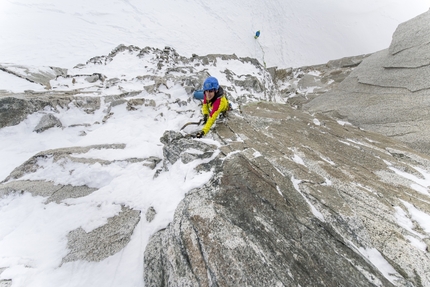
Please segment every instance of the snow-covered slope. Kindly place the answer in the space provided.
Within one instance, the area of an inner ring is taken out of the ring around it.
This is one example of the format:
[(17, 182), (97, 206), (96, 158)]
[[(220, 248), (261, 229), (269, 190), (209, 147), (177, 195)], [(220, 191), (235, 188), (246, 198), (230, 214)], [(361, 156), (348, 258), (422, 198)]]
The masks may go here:
[[(268, 66), (291, 67), (324, 63), (332, 59), (374, 52), (388, 47), (393, 33), (398, 24), (426, 11), (430, 6), (430, 0), (356, 0), (350, 1), (332, 0), (282, 1), (230, 0), (211, 1), (189, 0), (171, 1), (167, 0), (153, 1), (144, 0), (92, 1), (77, 0), (73, 2), (49, 0), (29, 1), (17, 0), (0, 0), (0, 63), (8, 62), (17, 64), (58, 66), (68, 68), (85, 61), (93, 56), (106, 54), (119, 44), (156, 47), (171, 46), (184, 56), (189, 56), (193, 53), (204, 55), (212, 53), (235, 54), (239, 56), (250, 56), (266, 62)], [(256, 30), (262, 30), (258, 45), (253, 37)]]

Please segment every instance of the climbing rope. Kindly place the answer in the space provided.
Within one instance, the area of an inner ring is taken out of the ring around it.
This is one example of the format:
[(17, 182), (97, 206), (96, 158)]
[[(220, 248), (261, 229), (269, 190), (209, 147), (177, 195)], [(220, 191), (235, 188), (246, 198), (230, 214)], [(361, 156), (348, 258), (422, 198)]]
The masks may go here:
[[(263, 85), (264, 95), (267, 101), (268, 96), (267, 94), (266, 81), (267, 73), (268, 75), (265, 59), (265, 52), (260, 42), (259, 43), (260, 30), (258, 30), (255, 34), (255, 36), (254, 37), (260, 48), (262, 53), (263, 69)], [(271, 101), (271, 99), (268, 100)]]

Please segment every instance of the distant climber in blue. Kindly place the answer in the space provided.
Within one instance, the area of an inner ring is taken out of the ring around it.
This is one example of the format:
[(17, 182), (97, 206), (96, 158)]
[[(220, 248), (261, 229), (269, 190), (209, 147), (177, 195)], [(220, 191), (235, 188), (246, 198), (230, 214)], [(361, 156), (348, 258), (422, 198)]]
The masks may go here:
[(201, 131), (197, 132), (194, 137), (200, 138), (207, 134), (219, 115), (224, 112), (230, 111), (230, 106), (223, 89), (219, 84), (218, 81), (215, 77), (208, 77), (204, 82), (203, 87), (204, 93), (204, 97), (202, 109), (202, 113), (204, 118), (204, 125)]
[(254, 38), (257, 39), (260, 35), (260, 30), (258, 30), (255, 34)]

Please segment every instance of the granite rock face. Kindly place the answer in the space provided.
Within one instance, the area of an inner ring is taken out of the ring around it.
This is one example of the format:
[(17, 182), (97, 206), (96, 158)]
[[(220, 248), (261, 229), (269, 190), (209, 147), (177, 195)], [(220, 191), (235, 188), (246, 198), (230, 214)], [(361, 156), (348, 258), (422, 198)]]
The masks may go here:
[[(425, 244), (430, 235), (417, 226), (420, 235), (412, 233), (396, 220), (401, 212), (409, 212), (410, 204), (426, 212), (430, 212), (427, 196), (411, 189), (408, 180), (400, 181), (395, 177), (395, 169), (415, 173), (413, 166), (430, 170), (430, 158), (421, 156), (401, 143), (380, 135), (343, 125), (321, 114), (312, 116), (284, 105), (265, 103), (245, 105), (240, 117), (232, 115), (227, 123), (217, 126), (217, 135), (223, 144), (220, 156), (211, 162), (215, 176), (202, 188), (191, 191), (177, 208), (173, 222), (153, 236), (145, 251), (145, 286), (427, 286), (430, 282), (427, 270), (430, 260), (428, 250), (419, 250), (410, 243), (410, 235)], [(371, 259), (374, 255), (391, 268), (388, 271)]]
[(306, 103), (303, 108), (311, 112), (322, 112), (346, 120), (359, 127), (377, 132), (400, 140), (423, 153), (430, 154), (430, 131), (428, 127), (430, 123), (430, 117), (426, 107), (430, 106), (430, 82), (428, 81), (430, 74), (430, 28), (428, 24), (430, 20), (430, 10), (407, 22), (400, 25), (394, 33), (392, 42), (389, 48), (376, 53), (366, 59), (336, 88)]

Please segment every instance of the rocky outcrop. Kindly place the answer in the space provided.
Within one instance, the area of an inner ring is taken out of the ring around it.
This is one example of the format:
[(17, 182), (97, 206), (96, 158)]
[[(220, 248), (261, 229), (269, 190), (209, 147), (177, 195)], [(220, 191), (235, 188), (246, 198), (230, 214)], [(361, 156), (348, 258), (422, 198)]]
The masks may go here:
[(91, 261), (95, 262), (100, 261), (122, 250), (129, 242), (135, 227), (138, 223), (140, 219), (140, 212), (123, 206), (121, 212), (117, 215), (108, 219), (108, 222), (102, 226), (90, 232), (86, 232), (83, 228), (79, 228), (70, 232), (68, 235), (68, 248), (70, 252), (63, 258), (62, 263), (70, 262), (80, 260)]
[(430, 20), (430, 10), (407, 22), (400, 25), (394, 33), (392, 42), (389, 48), (376, 53), (364, 60), (337, 88), (314, 99), (304, 105), (304, 109), (313, 112), (322, 112), (346, 120), (359, 127), (377, 132), (397, 139), (407, 143), (412, 147), (422, 152), (430, 154), (430, 131), (428, 127), (430, 123), (430, 117), (426, 108), (430, 105), (430, 84), (428, 80), (430, 72), (430, 28), (428, 24)]
[[(284, 105), (261, 103), (244, 106), (240, 117), (232, 115), (227, 123), (218, 125), (216, 131), (220, 141), (224, 143), (220, 157), (211, 163), (215, 176), (202, 188), (191, 191), (177, 208), (173, 222), (153, 236), (145, 251), (145, 286), (398, 286), (428, 286), (430, 278), (426, 270), (430, 263), (429, 248), (429, 235), (417, 223), (415, 231), (407, 229), (397, 218), (403, 213), (413, 221), (409, 204), (428, 213), (430, 209), (426, 195), (414, 190), (406, 177), (402, 181), (395, 177), (395, 170), (401, 170), (419, 177), (419, 169), (430, 171), (430, 158), (421, 155), (399, 143), (383, 136), (341, 124), (323, 115), (311, 116)], [(411, 236), (427, 245), (427, 249), (417, 249), (410, 241)], [(176, 141), (174, 147), (167, 144), (164, 149), (179, 149)]]
[(52, 182), (39, 180), (19, 180), (0, 184), (0, 196), (4, 196), (13, 193), (19, 193), (30, 192), (32, 195), (37, 196), (47, 197), (46, 203), (54, 202), (59, 203), (64, 199), (73, 198), (77, 198), (86, 196), (98, 189), (88, 187), (88, 186), (57, 185)]
[(31, 67), (22, 65), (8, 64), (0, 63), (0, 70), (9, 73), (13, 75), (24, 79), (30, 82), (42, 85), (48, 90), (51, 89), (50, 80), (52, 80), (59, 76), (67, 75), (67, 69), (56, 67), (41, 67), (43, 68), (35, 67)]
[(34, 131), (38, 133), (44, 132), (46, 130), (54, 127), (58, 127), (61, 128), (62, 126), (62, 124), (60, 120), (52, 114), (47, 114), (43, 116), (42, 117), (40, 121), (35, 128)]
[[(73, 156), (73, 154), (80, 154), (85, 153), (93, 149), (124, 149), (125, 145), (123, 144), (107, 144), (105, 145), (95, 145), (83, 147), (79, 147), (63, 148), (53, 150), (49, 150), (41, 152), (37, 154), (12, 171), (11, 174), (2, 182), (7, 182), (11, 180), (19, 179), (28, 173), (34, 172), (38, 169), (41, 168), (38, 164), (38, 160), (41, 159), (51, 158), (54, 163), (58, 161), (64, 160), (74, 162), (84, 163), (91, 164), (107, 164), (111, 163), (110, 161), (101, 159), (89, 159), (81, 158)], [(131, 162), (137, 159), (129, 159)], [(142, 162), (146, 159), (141, 159)]]
[(50, 104), (44, 101), (36, 100), (27, 100), (14, 97), (6, 97), (4, 98), (0, 98), (0, 128), (19, 124), (22, 121), (30, 114), (43, 109)]
[(321, 95), (336, 88), (362, 61), (371, 54), (366, 54), (358, 56), (348, 57), (330, 61), (325, 64), (300, 67), (296, 68), (280, 69), (273, 67), (268, 69), (275, 89), (285, 101), (292, 106), (299, 108), (304, 104)]

